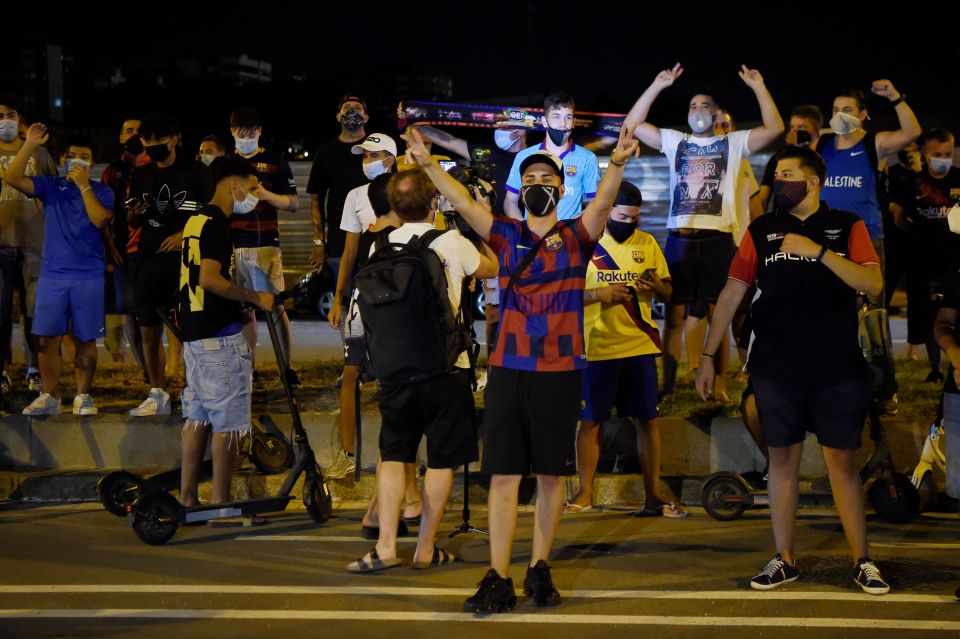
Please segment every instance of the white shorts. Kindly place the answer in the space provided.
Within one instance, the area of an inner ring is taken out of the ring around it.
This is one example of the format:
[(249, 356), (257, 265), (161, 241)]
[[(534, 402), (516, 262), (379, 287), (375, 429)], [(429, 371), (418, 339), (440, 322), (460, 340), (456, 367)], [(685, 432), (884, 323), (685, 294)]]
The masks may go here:
[(279, 247), (256, 247), (252, 248), (234, 248), (235, 267), (234, 282), (239, 286), (256, 291), (275, 294), (285, 289), (281, 256), (281, 251)]

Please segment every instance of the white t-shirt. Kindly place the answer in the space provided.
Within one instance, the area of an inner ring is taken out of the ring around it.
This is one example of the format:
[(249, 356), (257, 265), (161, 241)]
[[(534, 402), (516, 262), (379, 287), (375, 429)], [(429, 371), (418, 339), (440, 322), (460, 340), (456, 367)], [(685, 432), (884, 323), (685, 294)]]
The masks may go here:
[(747, 144), (750, 131), (735, 131), (725, 136), (697, 137), (675, 130), (661, 129), (661, 151), (667, 158), (670, 165), (671, 206), (667, 224), (667, 229), (692, 228), (723, 231), (736, 234), (739, 224), (736, 212), (736, 188), (741, 160), (750, 153)]
[[(477, 270), (480, 265), (480, 255), (477, 249), (455, 229), (446, 231), (429, 245), (441, 257), (447, 279), (448, 294), (452, 308), (456, 311), (460, 306), (463, 279)], [(435, 228), (432, 223), (422, 222), (420, 223), (405, 223), (398, 229), (388, 235), (389, 242), (405, 244), (414, 236), (421, 236)], [(465, 350), (457, 360), (457, 367), (466, 369), (470, 367), (468, 354)], [(375, 249), (371, 246), (371, 253)]]
[(376, 224), (376, 217), (369, 199), (368, 191), (369, 183), (352, 189), (347, 195), (344, 204), (340, 227), (343, 231), (360, 234)]

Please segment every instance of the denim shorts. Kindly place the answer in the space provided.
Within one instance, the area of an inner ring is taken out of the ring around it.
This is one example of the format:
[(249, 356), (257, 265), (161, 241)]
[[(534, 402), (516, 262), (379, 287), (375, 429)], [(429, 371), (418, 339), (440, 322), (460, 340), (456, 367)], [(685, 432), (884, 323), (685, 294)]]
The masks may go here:
[(235, 266), (234, 281), (239, 286), (261, 292), (276, 294), (285, 288), (281, 255), (281, 250), (277, 247), (252, 247), (248, 248), (236, 248), (234, 252)]
[(210, 422), (214, 432), (248, 431), (251, 426), (251, 398), (253, 361), (251, 351), (241, 331), (233, 335), (186, 342), (183, 349), (186, 368), (186, 386), (181, 397), (184, 419)]
[(946, 482), (945, 491), (951, 498), (960, 498), (960, 394), (944, 392), (943, 397), (943, 421), (946, 440)]
[(104, 313), (104, 279), (101, 274), (93, 279), (59, 279), (41, 275), (38, 284), (32, 331), (34, 335), (46, 337), (62, 336), (70, 332), (79, 340), (85, 342), (95, 340), (105, 336)]

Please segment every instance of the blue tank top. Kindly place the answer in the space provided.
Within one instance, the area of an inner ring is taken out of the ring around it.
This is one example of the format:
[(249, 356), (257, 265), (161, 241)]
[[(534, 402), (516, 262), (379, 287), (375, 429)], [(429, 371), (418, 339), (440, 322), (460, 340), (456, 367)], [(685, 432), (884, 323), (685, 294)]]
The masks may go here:
[(875, 136), (868, 134), (852, 148), (841, 150), (836, 149), (837, 139), (833, 135), (819, 151), (827, 167), (826, 181), (820, 197), (833, 209), (854, 212), (863, 219), (872, 240), (883, 238), (882, 215), (878, 200), (877, 167), (872, 165), (872, 159), (876, 154), (868, 151), (866, 144), (875, 144)]

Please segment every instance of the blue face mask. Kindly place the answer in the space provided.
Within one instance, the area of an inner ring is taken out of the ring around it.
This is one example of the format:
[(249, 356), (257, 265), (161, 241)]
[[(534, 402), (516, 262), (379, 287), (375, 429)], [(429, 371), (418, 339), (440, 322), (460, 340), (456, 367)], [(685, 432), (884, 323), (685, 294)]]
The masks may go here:
[(259, 138), (235, 138), (235, 149), (242, 155), (252, 155), (259, 147)]
[(91, 167), (91, 163), (81, 159), (71, 158), (65, 159), (65, 172), (68, 173), (75, 167), (83, 168), (89, 170)]
[(0, 121), (0, 140), (7, 143), (12, 142), (16, 139), (19, 132), (19, 123), (17, 120), (5, 119)]

